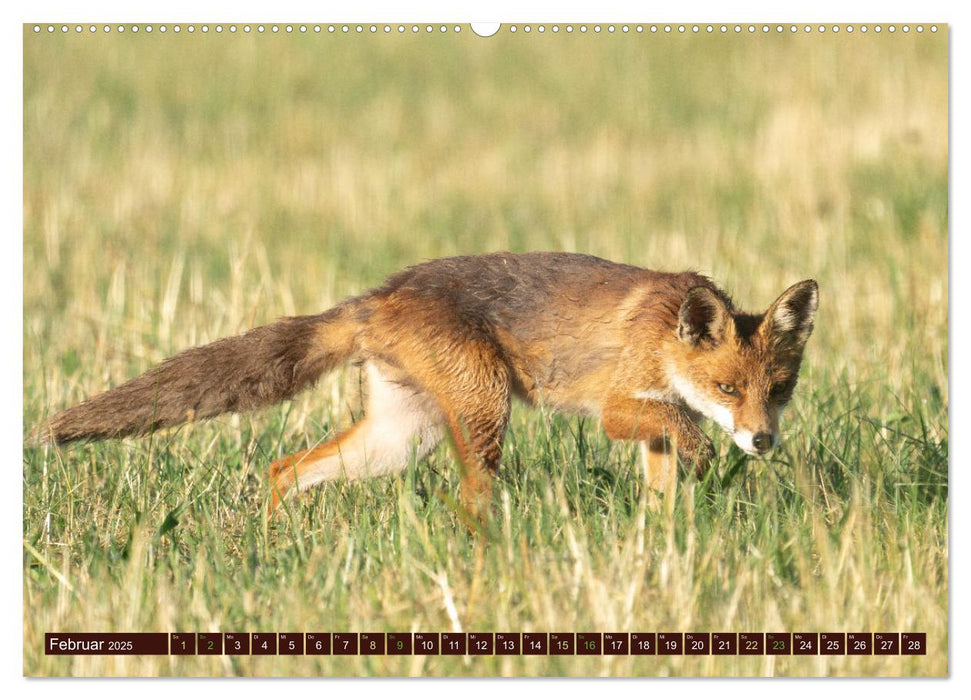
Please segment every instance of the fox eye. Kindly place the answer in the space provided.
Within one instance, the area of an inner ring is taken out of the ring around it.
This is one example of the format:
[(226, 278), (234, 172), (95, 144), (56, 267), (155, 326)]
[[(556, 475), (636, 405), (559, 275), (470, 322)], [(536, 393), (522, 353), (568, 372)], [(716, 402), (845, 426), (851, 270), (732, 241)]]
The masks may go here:
[(728, 395), (734, 396), (738, 394), (738, 390), (734, 385), (726, 383), (718, 383), (717, 385), (720, 391)]
[(788, 382), (781, 382), (773, 385), (770, 389), (770, 396), (778, 397), (786, 393), (789, 388)]

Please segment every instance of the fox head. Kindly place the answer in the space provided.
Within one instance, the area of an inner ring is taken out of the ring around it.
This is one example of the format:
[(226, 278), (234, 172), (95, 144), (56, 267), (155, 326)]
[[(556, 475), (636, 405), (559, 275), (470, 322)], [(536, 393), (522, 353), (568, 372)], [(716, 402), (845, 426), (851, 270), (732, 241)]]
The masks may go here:
[(815, 281), (807, 280), (791, 286), (762, 314), (747, 314), (732, 310), (724, 297), (707, 287), (693, 287), (687, 294), (679, 310), (677, 333), (683, 352), (677, 353), (668, 370), (672, 385), (690, 408), (721, 425), (743, 451), (751, 455), (763, 455), (779, 444), (779, 414), (790, 400), (797, 382), (804, 346), (813, 329), (818, 303), (818, 287)]

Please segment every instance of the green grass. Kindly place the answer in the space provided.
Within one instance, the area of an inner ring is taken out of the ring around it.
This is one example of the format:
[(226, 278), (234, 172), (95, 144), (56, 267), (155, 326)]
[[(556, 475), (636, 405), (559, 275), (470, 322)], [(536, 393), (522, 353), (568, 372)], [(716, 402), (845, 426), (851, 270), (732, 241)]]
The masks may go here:
[[(516, 407), (507, 440), (491, 532), (470, 538), (455, 511), (458, 471), (446, 446), (395, 479), (324, 485), (289, 503), (283, 518), (266, 520), (268, 462), (315, 443), (360, 415), (359, 376), (351, 367), (286, 405), (137, 440), (24, 450), (24, 673), (37, 675), (945, 675), (948, 649), (947, 62), (944, 36), (497, 36), (483, 41), (466, 31), (457, 36), (40, 35), (24, 32), (24, 428), (179, 351), (290, 314), (316, 312), (423, 258), (496, 250), (574, 250), (659, 269), (697, 269), (712, 275), (747, 308), (762, 309), (790, 283), (812, 276), (820, 282), (821, 306), (796, 398), (785, 417), (785, 446), (767, 461), (747, 460), (709, 425), (720, 454), (710, 481), (682, 481), (671, 514), (649, 510), (633, 446), (608, 442), (597, 422)], [(46, 657), (41, 650), (46, 631), (926, 631), (929, 655), (885, 657)]]

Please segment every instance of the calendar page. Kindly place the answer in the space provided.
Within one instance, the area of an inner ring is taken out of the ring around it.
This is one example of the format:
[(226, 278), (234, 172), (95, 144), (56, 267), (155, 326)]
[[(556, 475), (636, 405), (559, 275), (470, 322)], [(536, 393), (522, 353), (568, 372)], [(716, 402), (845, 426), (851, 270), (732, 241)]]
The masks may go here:
[(941, 23), (423, 23), (28, 23), (23, 26), (23, 668), (25, 676), (864, 677), (948, 675), (948, 25)]

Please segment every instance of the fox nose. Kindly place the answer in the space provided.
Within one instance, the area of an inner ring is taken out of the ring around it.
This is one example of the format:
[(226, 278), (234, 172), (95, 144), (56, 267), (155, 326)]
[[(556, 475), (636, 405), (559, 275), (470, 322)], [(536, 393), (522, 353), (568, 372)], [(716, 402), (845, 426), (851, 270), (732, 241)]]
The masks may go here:
[(773, 436), (769, 433), (761, 432), (754, 435), (752, 439), (752, 443), (753, 447), (757, 452), (762, 453), (769, 451), (773, 445)]

